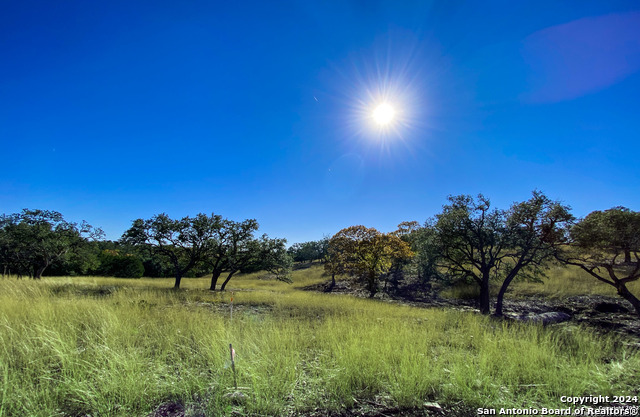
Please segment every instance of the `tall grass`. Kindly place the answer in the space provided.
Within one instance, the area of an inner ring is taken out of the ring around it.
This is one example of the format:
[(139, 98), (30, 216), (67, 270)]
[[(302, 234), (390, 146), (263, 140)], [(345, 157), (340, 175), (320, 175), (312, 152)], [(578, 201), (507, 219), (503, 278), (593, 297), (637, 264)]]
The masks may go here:
[[(598, 280), (576, 266), (560, 267), (556, 266), (549, 269), (547, 276), (541, 283), (515, 279), (509, 288), (507, 297), (537, 296), (555, 298), (583, 295), (601, 295), (618, 297), (614, 287)], [(465, 284), (460, 283), (442, 291), (442, 295), (446, 297), (465, 299), (477, 298), (479, 294), (479, 288), (475, 283)], [(640, 280), (626, 284), (632, 293), (640, 295)], [(501, 282), (491, 282), (491, 295), (496, 296), (500, 288)]]
[[(567, 267), (556, 267), (549, 269), (548, 278), (541, 284), (526, 282), (517, 282), (514, 286), (513, 292), (517, 295), (539, 295), (549, 297), (562, 297), (580, 295), (597, 295), (618, 296), (614, 287), (598, 280), (581, 269), (573, 266)], [(640, 295), (640, 280), (628, 283), (627, 286), (632, 293)]]
[[(229, 294), (206, 292), (206, 279), (186, 279), (186, 290), (172, 291), (170, 280), (121, 280), (105, 278), (49, 278), (39, 282), (0, 279), (0, 416), (145, 416), (162, 402), (173, 401), (212, 415), (250, 414), (275, 415), (304, 412), (320, 407), (336, 410), (351, 407), (365, 398), (396, 406), (420, 406), (424, 401), (463, 402), (469, 406), (560, 406), (559, 396), (631, 393), (640, 374), (640, 358), (612, 339), (598, 337), (585, 330), (561, 331), (537, 326), (509, 324), (470, 313), (400, 306), (370, 300), (300, 291), (298, 287), (321, 281), (320, 268), (297, 271), (294, 285), (260, 279), (260, 273), (231, 280), (234, 292), (234, 315), (230, 318)], [(240, 406), (223, 395), (233, 389), (233, 378), (228, 359), (228, 343), (232, 343), (237, 353), (238, 382), (248, 399)]]

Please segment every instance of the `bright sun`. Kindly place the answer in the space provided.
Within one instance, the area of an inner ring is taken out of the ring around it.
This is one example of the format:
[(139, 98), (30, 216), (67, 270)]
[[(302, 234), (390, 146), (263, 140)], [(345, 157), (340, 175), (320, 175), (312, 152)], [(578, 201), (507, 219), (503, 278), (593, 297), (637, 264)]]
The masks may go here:
[(382, 103), (376, 107), (373, 113), (373, 118), (375, 122), (382, 126), (387, 125), (392, 122), (395, 116), (395, 111), (393, 107), (387, 103)]

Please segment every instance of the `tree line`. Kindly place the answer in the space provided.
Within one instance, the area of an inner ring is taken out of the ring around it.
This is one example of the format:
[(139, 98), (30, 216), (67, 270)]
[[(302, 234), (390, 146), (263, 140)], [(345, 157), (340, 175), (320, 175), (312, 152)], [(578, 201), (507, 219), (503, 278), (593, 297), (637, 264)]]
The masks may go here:
[(535, 190), (529, 200), (514, 203), (507, 209), (493, 208), (489, 199), (481, 195), (474, 197), (466, 195), (450, 196), (442, 211), (422, 224), (415, 221), (402, 222), (396, 231), (387, 234), (364, 226), (352, 226), (341, 230), (330, 238), (295, 244), (287, 249), (285, 239), (256, 236), (260, 226), (256, 220), (233, 221), (214, 214), (174, 219), (163, 213), (147, 219), (136, 219), (117, 242), (105, 241), (103, 231), (84, 222), (79, 224), (67, 221), (59, 212), (26, 209), (19, 213), (0, 216), (0, 270), (3, 276), (11, 274), (39, 279), (48, 270), (55, 275), (92, 274), (121, 277), (174, 276), (174, 288), (179, 288), (183, 277), (210, 275), (210, 290), (224, 290), (231, 279), (239, 272), (267, 271), (280, 280), (289, 281), (293, 262), (321, 261), (334, 286), (336, 276), (347, 275), (362, 283), (371, 297), (394, 286), (407, 275), (415, 276), (425, 289), (436, 280), (447, 283), (465, 281), (478, 285), (478, 304), (482, 314), (489, 314), (492, 308), (490, 282), (498, 282), (500, 286), (495, 302), (495, 315), (503, 315), (505, 293), (516, 279), (542, 280), (552, 263), (577, 266), (596, 279), (610, 285), (640, 313), (640, 300), (628, 288), (629, 283), (640, 279), (640, 213), (623, 207), (593, 212), (581, 219), (576, 219), (567, 205), (550, 199), (541, 192)]
[(619, 295), (631, 303), (640, 316), (640, 300), (627, 287), (628, 283), (640, 279), (640, 213), (624, 207), (616, 207), (603, 211), (594, 211), (582, 219), (576, 219), (571, 213), (570, 207), (558, 201), (553, 201), (539, 191), (534, 191), (530, 200), (514, 203), (508, 210), (493, 208), (489, 199), (480, 194), (476, 198), (466, 195), (450, 196), (441, 213), (421, 224), (415, 221), (401, 223), (396, 231), (387, 234), (362, 226), (351, 226), (340, 231), (330, 239), (325, 269), (332, 277), (335, 286), (335, 275), (345, 274), (356, 278), (364, 284), (372, 297), (391, 280), (409, 270), (413, 270), (425, 287), (435, 280), (450, 282), (462, 280), (476, 284), (479, 289), (478, 305), (483, 315), (491, 312), (490, 282), (500, 282), (494, 313), (499, 316), (503, 315), (504, 297), (511, 283), (517, 279), (541, 280), (546, 274), (551, 263), (577, 266), (596, 279), (614, 287)]
[(321, 240), (298, 243), (294, 243), (288, 250), (289, 255), (291, 256), (294, 262), (306, 263), (307, 262), (312, 263), (315, 261), (324, 262), (328, 254), (329, 237), (323, 237)]
[(183, 277), (211, 274), (210, 290), (216, 290), (220, 276), (227, 273), (219, 289), (223, 290), (237, 272), (269, 271), (276, 279), (289, 281), (292, 259), (287, 251), (285, 239), (271, 238), (266, 235), (254, 237), (260, 227), (254, 218), (238, 222), (214, 214), (208, 215), (201, 213), (194, 217), (187, 216), (180, 219), (172, 219), (164, 213), (156, 215), (149, 219), (136, 219), (118, 242), (103, 241), (104, 232), (85, 223), (79, 224), (66, 221), (60, 213), (53, 211), (24, 209), (21, 213), (0, 216), (0, 264), (3, 276), (12, 274), (40, 279), (47, 269), (78, 274), (95, 274), (120, 277), (139, 277), (146, 273), (152, 276), (174, 276), (174, 288), (179, 288)]
[(9, 273), (15, 273), (19, 276), (26, 275), (39, 279), (51, 265), (67, 257), (71, 253), (78, 253), (87, 239), (99, 239), (104, 235), (100, 229), (95, 228), (83, 221), (80, 225), (65, 220), (60, 213), (53, 211), (24, 209), (21, 213), (0, 216), (0, 259), (3, 276)]

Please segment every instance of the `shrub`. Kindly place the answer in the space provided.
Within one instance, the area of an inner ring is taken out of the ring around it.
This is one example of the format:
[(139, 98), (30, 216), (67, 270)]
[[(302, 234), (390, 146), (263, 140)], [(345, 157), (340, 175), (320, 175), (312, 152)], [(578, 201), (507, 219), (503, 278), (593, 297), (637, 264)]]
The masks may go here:
[(99, 274), (107, 276), (112, 276), (126, 278), (139, 278), (143, 276), (144, 268), (142, 261), (137, 256), (130, 254), (122, 254), (115, 250), (103, 250), (100, 255), (100, 266), (98, 270)]

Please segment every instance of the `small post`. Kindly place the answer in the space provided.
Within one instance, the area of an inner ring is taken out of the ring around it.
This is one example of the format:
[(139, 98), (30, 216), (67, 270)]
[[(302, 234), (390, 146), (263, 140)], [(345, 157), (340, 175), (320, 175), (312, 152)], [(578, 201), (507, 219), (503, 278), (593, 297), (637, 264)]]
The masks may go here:
[(235, 367), (235, 352), (233, 348), (232, 349), (232, 344), (229, 344), (230, 351), (231, 365), (233, 373), (234, 379), (234, 385), (236, 390), (238, 389), (237, 382), (236, 372)]
[(232, 321), (233, 317), (233, 292), (231, 292), (230, 307), (230, 321)]

